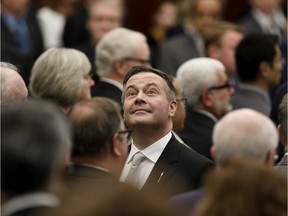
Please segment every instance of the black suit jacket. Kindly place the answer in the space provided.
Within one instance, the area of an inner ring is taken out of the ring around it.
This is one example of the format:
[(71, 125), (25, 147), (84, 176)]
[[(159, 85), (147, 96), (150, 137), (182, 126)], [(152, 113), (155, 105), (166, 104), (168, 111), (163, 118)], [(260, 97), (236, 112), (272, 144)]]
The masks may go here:
[(213, 164), (213, 162), (206, 158), (189, 148), (179, 142), (173, 135), (156, 163), (143, 187), (142, 191), (146, 192), (150, 192), (163, 195), (169, 198), (170, 197), (176, 194), (191, 190), (199, 187), (201, 183), (203, 176), (206, 172)]
[(121, 107), (122, 104), (121, 101), (122, 94), (122, 91), (114, 85), (111, 84), (103, 81), (98, 81), (91, 89), (91, 93), (92, 97), (106, 97), (111, 99), (119, 103)]
[(212, 133), (215, 123), (212, 119), (205, 115), (194, 110), (189, 106), (187, 106), (185, 122), (184, 123), (184, 128), (177, 133), (184, 142), (193, 149), (200, 154), (203, 155), (208, 158), (211, 159), (210, 153), (210, 149), (212, 145)]

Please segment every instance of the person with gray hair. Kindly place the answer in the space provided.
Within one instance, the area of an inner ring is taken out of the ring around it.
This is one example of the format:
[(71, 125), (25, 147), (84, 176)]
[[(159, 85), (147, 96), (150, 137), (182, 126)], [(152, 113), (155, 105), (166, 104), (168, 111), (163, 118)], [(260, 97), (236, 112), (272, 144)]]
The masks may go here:
[(178, 134), (183, 141), (193, 149), (199, 153), (209, 158), (210, 158), (210, 148), (212, 144), (212, 131), (215, 124), (219, 119), (232, 109), (230, 102), (231, 95), (233, 94), (234, 90), (228, 82), (228, 78), (226, 74), (224, 65), (219, 60), (203, 57), (201, 58), (195, 58), (187, 61), (178, 69), (176, 77), (184, 91), (184, 95), (187, 97), (186, 116), (183, 129), (178, 132)]
[(1, 201), (1, 212), (3, 216), (20, 215), (43, 215), (42, 212), (57, 207), (60, 203), (60, 199), (61, 195), (64, 191), (62, 187), (63, 179), (69, 159), (71, 146), (70, 133), (70, 128), (65, 116), (55, 105), (45, 101), (40, 101), (30, 100), (17, 105), (1, 109)]
[(29, 88), (31, 95), (37, 98), (41, 98), (51, 100), (60, 106), (64, 112), (69, 111), (70, 107), (80, 100), (91, 98), (91, 94), (90, 87), (94, 85), (94, 81), (90, 77), (89, 73), (91, 68), (91, 64), (85, 55), (78, 50), (66, 48), (50, 48), (43, 53), (36, 61), (33, 66), (30, 81)]
[(287, 93), (286, 93), (283, 98), (278, 108), (278, 112), (280, 123), (278, 126), (278, 131), (280, 138), (280, 143), (284, 145), (284, 149), (285, 153), (281, 160), (280, 160), (276, 166), (276, 168), (283, 172), (287, 177), (287, 162), (288, 158), (287, 145)]
[(113, 185), (117, 183), (128, 153), (128, 149), (127, 144), (129, 140), (130, 131), (126, 129), (121, 115), (120, 114), (120, 105), (111, 99), (102, 97), (95, 97), (91, 99), (82, 101), (73, 106), (68, 115), (73, 131), (73, 144), (74, 142), (72, 157), (73, 166), (71, 165), (72, 171), (70, 174), (71, 189), (79, 195), (80, 193), (75, 185), (76, 182), (79, 186), (84, 184), (89, 191), (92, 188), (88, 185), (92, 185), (95, 189)]
[(96, 62), (97, 74), (100, 78), (100, 80), (92, 89), (92, 97), (98, 96), (107, 97), (116, 101), (121, 105), (121, 97), (123, 89), (122, 83), (126, 74), (131, 67), (138, 65), (143, 65), (150, 66), (149, 60), (150, 56), (150, 52), (148, 44), (147, 44), (145, 35), (139, 32), (120, 27), (110, 31), (101, 39), (97, 46), (96, 51)]
[(216, 163), (220, 163), (224, 160), (230, 157), (249, 158), (258, 160), (271, 166), (274, 166), (274, 158), (279, 139), (276, 127), (272, 121), (262, 113), (246, 108), (230, 112), (219, 121), (215, 126), (213, 132), (213, 145), (211, 149), (211, 154), (215, 159)]
[(0, 69), (1, 83), (1, 106), (8, 106), (12, 104), (26, 100), (28, 96), (28, 92), (27, 88), (23, 79), (18, 72), (18, 68), (14, 65), (10, 63), (6, 62), (0, 62), (0, 66), (1, 70)]

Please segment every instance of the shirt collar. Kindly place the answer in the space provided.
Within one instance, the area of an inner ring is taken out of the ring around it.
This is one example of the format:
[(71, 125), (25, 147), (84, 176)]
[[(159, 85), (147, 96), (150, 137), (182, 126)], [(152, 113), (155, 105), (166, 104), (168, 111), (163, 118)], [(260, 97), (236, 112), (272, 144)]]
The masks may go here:
[(131, 146), (131, 150), (127, 160), (129, 164), (132, 160), (132, 156), (133, 157), (135, 153), (139, 152), (139, 151), (144, 155), (151, 161), (155, 163), (156, 163), (158, 159), (162, 153), (164, 149), (168, 143), (172, 136), (172, 133), (170, 132), (163, 137), (154, 143), (143, 150), (141, 152), (132, 142)]

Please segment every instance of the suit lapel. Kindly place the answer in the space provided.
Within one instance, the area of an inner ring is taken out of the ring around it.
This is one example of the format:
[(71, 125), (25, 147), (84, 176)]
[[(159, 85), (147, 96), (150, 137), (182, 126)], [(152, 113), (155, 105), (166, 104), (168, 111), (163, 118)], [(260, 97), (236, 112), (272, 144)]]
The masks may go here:
[(179, 147), (177, 144), (178, 142), (174, 136), (172, 136), (172, 137), (166, 146), (164, 150), (157, 161), (148, 178), (142, 189), (142, 190), (146, 190), (150, 188), (156, 188), (156, 187), (161, 189), (173, 175), (176, 171), (176, 168), (172, 165), (179, 162)]

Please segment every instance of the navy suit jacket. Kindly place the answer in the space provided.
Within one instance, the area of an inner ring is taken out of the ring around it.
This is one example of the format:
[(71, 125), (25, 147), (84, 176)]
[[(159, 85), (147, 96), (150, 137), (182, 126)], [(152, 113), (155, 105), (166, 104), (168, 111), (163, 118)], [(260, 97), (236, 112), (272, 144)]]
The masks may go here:
[(207, 170), (213, 166), (213, 162), (189, 148), (179, 142), (173, 135), (160, 156), (150, 174), (142, 189), (142, 191), (155, 193), (164, 195), (169, 198), (174, 195), (197, 188), (201, 185), (202, 179)]

